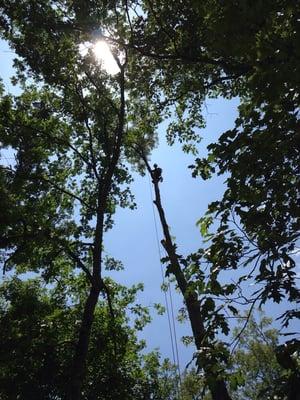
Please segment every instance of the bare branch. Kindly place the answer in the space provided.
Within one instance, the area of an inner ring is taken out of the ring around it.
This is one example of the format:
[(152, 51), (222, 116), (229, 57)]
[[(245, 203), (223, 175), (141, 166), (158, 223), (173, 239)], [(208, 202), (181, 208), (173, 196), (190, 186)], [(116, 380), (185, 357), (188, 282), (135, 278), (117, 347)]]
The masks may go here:
[(23, 124), (16, 123), (15, 125), (20, 128), (25, 128), (45, 136), (50, 140), (55, 142), (59, 144), (59, 143), (64, 144), (74, 151), (83, 162), (89, 166), (92, 166), (90, 162), (83, 155), (80, 151), (67, 140), (63, 138), (59, 137), (60, 138), (51, 135), (47, 132), (36, 128), (31, 126), (21, 125)]
[(92, 285), (94, 283), (94, 279), (89, 270), (81, 260), (79, 256), (73, 251), (69, 248), (67, 248), (66, 251), (69, 256), (77, 263), (78, 267), (84, 271), (88, 278)]
[(46, 176), (37, 176), (36, 179), (40, 179), (51, 184), (54, 188), (63, 193), (77, 200), (83, 205), (87, 207), (89, 210), (97, 211), (92, 207), (86, 202), (78, 196), (71, 192), (63, 188), (62, 188), (56, 184), (51, 180), (50, 179), (45, 177)]
[(233, 340), (230, 344), (231, 347), (234, 343), (234, 345), (231, 351), (231, 355), (234, 352), (241, 338), (241, 337), (247, 326), (253, 311), (255, 305), (258, 300), (259, 300), (260, 296), (260, 295), (255, 299), (253, 301), (246, 317), (246, 320), (243, 326), (240, 331)]

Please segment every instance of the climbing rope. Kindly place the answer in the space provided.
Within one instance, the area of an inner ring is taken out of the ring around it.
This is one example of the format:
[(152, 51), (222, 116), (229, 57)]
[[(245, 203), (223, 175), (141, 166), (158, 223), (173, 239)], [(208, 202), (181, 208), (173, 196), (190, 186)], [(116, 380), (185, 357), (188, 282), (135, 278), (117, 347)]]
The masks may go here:
[[(174, 311), (173, 302), (170, 283), (166, 282), (161, 261), (162, 257), (161, 246), (159, 239), (158, 229), (154, 204), (153, 194), (151, 182), (149, 175), (148, 175), (150, 195), (151, 196), (152, 208), (155, 230), (156, 239), (158, 251), (162, 281), (163, 286), (164, 290), (165, 303), (167, 315), (169, 330), (171, 346), (172, 350), (173, 362), (176, 367), (178, 374), (179, 381), (179, 385), (181, 385), (181, 377), (179, 357), (175, 319)], [(169, 301), (167, 295), (169, 293)]]

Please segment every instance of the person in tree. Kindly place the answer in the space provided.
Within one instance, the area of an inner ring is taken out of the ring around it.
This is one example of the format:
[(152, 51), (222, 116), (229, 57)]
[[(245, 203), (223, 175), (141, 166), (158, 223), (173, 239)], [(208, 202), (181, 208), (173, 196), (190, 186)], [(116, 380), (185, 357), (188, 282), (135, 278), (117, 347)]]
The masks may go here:
[(162, 171), (162, 169), (156, 164), (154, 164), (153, 167), (154, 167), (152, 171), (151, 172), (152, 178), (152, 182), (154, 183), (163, 182)]

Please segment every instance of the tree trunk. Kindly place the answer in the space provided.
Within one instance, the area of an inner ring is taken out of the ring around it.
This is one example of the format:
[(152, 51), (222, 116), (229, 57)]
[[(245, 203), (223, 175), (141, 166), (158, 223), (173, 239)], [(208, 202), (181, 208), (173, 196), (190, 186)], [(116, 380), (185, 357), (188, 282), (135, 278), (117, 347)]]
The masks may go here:
[[(201, 309), (198, 297), (195, 291), (189, 290), (189, 286), (183, 273), (176, 252), (175, 247), (172, 241), (165, 215), (162, 207), (158, 180), (153, 179), (153, 181), (155, 192), (155, 200), (154, 202), (157, 208), (162, 226), (165, 240), (162, 242), (169, 257), (172, 271), (176, 279), (179, 288), (185, 301), (193, 334), (195, 344), (198, 351), (206, 345), (206, 332), (201, 314)], [(213, 400), (231, 400), (224, 380), (217, 376), (207, 368), (204, 366), (203, 370), (207, 378), (214, 378), (209, 380), (209, 384), (208, 384)], [(151, 168), (146, 161), (147, 168), (151, 174)]]
[(93, 286), (91, 287), (89, 295), (86, 301), (79, 334), (79, 338), (77, 344), (71, 373), (70, 382), (69, 392), (67, 395), (67, 400), (77, 400), (81, 398), (81, 391), (83, 382), (85, 377), (86, 369), (86, 361), (88, 350), (90, 336), (92, 324), (94, 319), (94, 312), (96, 307), (100, 292), (100, 288)]
[[(120, 156), (122, 143), (124, 132), (125, 108), (125, 86), (124, 71), (125, 65), (122, 66), (118, 61), (120, 69), (120, 77), (119, 81), (120, 91), (120, 108), (118, 125), (115, 131), (115, 144), (112, 153), (108, 155), (108, 164), (107, 168), (103, 173), (101, 177), (95, 176), (98, 180), (98, 186), (99, 190), (98, 195), (97, 223), (96, 223), (94, 240), (92, 281), (89, 295), (86, 301), (79, 334), (79, 338), (77, 343), (76, 348), (66, 400), (80, 400), (82, 396), (82, 389), (86, 373), (86, 362), (90, 338), (91, 330), (94, 318), (94, 314), (100, 292), (104, 288), (101, 274), (102, 262), (102, 249), (103, 243), (104, 221), (106, 210), (107, 200), (110, 193), (112, 181)], [(93, 166), (96, 170), (96, 165)]]

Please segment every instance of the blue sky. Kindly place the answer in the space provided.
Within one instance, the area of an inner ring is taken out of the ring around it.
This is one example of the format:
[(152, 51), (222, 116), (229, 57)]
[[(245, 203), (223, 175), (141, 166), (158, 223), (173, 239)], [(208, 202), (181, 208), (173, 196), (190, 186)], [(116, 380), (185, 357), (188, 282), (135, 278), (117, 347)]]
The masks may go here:
[[(112, 272), (113, 277), (117, 281), (128, 285), (143, 282), (145, 287), (144, 292), (139, 295), (139, 300), (142, 304), (152, 307), (154, 303), (164, 303), (164, 295), (160, 289), (162, 281), (160, 259), (160, 254), (164, 254), (162, 249), (158, 248), (162, 235), (158, 217), (152, 201), (152, 186), (148, 176), (142, 177), (134, 173), (134, 181), (132, 188), (138, 206), (137, 210), (133, 211), (119, 209), (115, 217), (115, 227), (105, 235), (105, 251), (110, 255), (122, 261), (125, 268), (123, 272)], [(196, 226), (196, 221), (204, 214), (209, 203), (221, 197), (224, 189), (224, 177), (217, 177), (205, 182), (199, 178), (195, 179), (191, 177), (191, 171), (187, 168), (193, 161), (194, 157), (183, 153), (179, 145), (167, 146), (164, 136), (166, 125), (162, 124), (159, 129), (160, 145), (152, 152), (151, 163), (157, 163), (163, 170), (164, 182), (160, 185), (163, 204), (172, 235), (175, 236), (179, 254), (186, 255), (200, 247), (202, 243), (199, 230)], [(199, 135), (204, 138), (198, 147), (201, 156), (206, 155), (206, 146), (217, 139), (220, 134), (233, 126), (237, 113), (238, 99), (227, 100), (219, 99), (207, 100), (204, 114), (207, 124), (205, 129), (199, 130)], [(144, 329), (140, 336), (147, 340), (149, 350), (159, 348), (163, 356), (172, 359), (172, 355), (168, 324), (167, 315), (159, 316), (153, 311), (153, 322)], [(8, 78), (12, 71), (12, 60), (13, 54), (4, 42), (0, 40), (0, 75), (4, 80), (6, 90), (10, 92), (14, 90)], [(180, 336), (192, 334), (188, 323), (181, 325), (176, 320), (176, 326), (181, 369), (191, 360), (193, 349), (185, 347), (180, 340)], [(183, 305), (181, 296), (175, 292), (173, 287), (172, 294), (175, 314)], [(158, 228), (158, 236), (156, 235), (155, 222)]]
[[(153, 307), (154, 303), (165, 304), (165, 297), (160, 288), (162, 281), (160, 257), (164, 252), (159, 243), (163, 237), (161, 231), (159, 220), (152, 199), (153, 195), (151, 181), (148, 176), (142, 177), (135, 173), (132, 188), (138, 208), (134, 211), (119, 209), (116, 214), (114, 228), (105, 235), (105, 251), (110, 255), (122, 261), (125, 267), (124, 271), (112, 273), (113, 277), (119, 282), (128, 285), (134, 284), (144, 282), (144, 292), (140, 294), (138, 300), (144, 305)], [(159, 129), (160, 144), (152, 153), (151, 162), (156, 163), (162, 168), (164, 181), (161, 185), (161, 195), (171, 233), (176, 239), (179, 253), (186, 255), (198, 249), (201, 245), (201, 236), (199, 230), (196, 226), (196, 221), (204, 214), (208, 203), (220, 197), (223, 191), (223, 179), (217, 178), (207, 182), (191, 177), (191, 171), (187, 168), (193, 161), (194, 157), (183, 153), (179, 145), (175, 145), (171, 147), (166, 144), (165, 137), (166, 124), (162, 124)], [(227, 101), (220, 99), (207, 101), (204, 113), (207, 123), (206, 129), (199, 130), (199, 135), (204, 138), (199, 145), (200, 155), (204, 155), (208, 144), (217, 139), (220, 134), (232, 126), (237, 113), (238, 99)], [(172, 353), (167, 315), (160, 316), (153, 310), (153, 322), (147, 326), (140, 336), (146, 340), (149, 350), (159, 348), (163, 356), (172, 359)], [(5, 42), (0, 41), (0, 74), (8, 92), (16, 93), (16, 88), (11, 84), (9, 77), (12, 73), (12, 60), (14, 55)], [(180, 340), (181, 336), (191, 334), (189, 323), (181, 324), (176, 321), (176, 329), (178, 342), (180, 363), (182, 368), (191, 360), (193, 349), (185, 347)], [(175, 292), (173, 284), (172, 295), (175, 315), (183, 305), (181, 296)], [(156, 232), (155, 224), (157, 224), (158, 236)]]
[[(156, 302), (164, 303), (164, 296), (160, 289), (162, 281), (152, 202), (152, 185), (147, 176), (141, 177), (135, 174), (135, 180), (132, 187), (138, 207), (136, 211), (118, 210), (115, 220), (115, 227), (106, 235), (105, 244), (106, 250), (117, 258), (123, 261), (125, 268), (124, 272), (115, 272), (115, 279), (128, 284), (144, 282), (145, 289), (139, 300), (146, 305), (151, 305)], [(220, 177), (204, 182), (200, 179), (191, 178), (191, 170), (187, 168), (195, 158), (182, 152), (179, 145), (168, 146), (164, 138), (165, 127), (164, 123), (159, 129), (160, 143), (159, 147), (152, 152), (151, 163), (157, 163), (163, 170), (163, 181), (160, 185), (162, 201), (171, 233), (176, 239), (179, 253), (186, 255), (200, 247), (202, 243), (200, 232), (195, 223), (205, 212), (208, 204), (222, 195), (224, 188), (223, 182), (225, 178)], [(206, 145), (218, 138), (221, 133), (232, 127), (237, 114), (238, 99), (228, 101), (217, 99), (207, 101), (204, 113), (207, 120), (207, 127), (198, 132), (203, 139), (199, 146), (199, 155), (206, 155)], [(159, 347), (163, 355), (171, 358), (171, 347), (169, 335), (167, 316), (155, 316), (152, 324), (147, 327), (141, 336), (146, 338), (149, 348)], [(178, 340), (181, 365), (183, 368), (190, 360), (193, 352), (192, 348), (187, 348)], [(188, 322), (183, 325), (176, 322), (177, 337), (191, 334)], [(175, 312), (183, 306), (182, 297), (172, 289)], [(158, 231), (159, 241), (163, 238), (157, 213), (155, 208), (154, 210)]]

